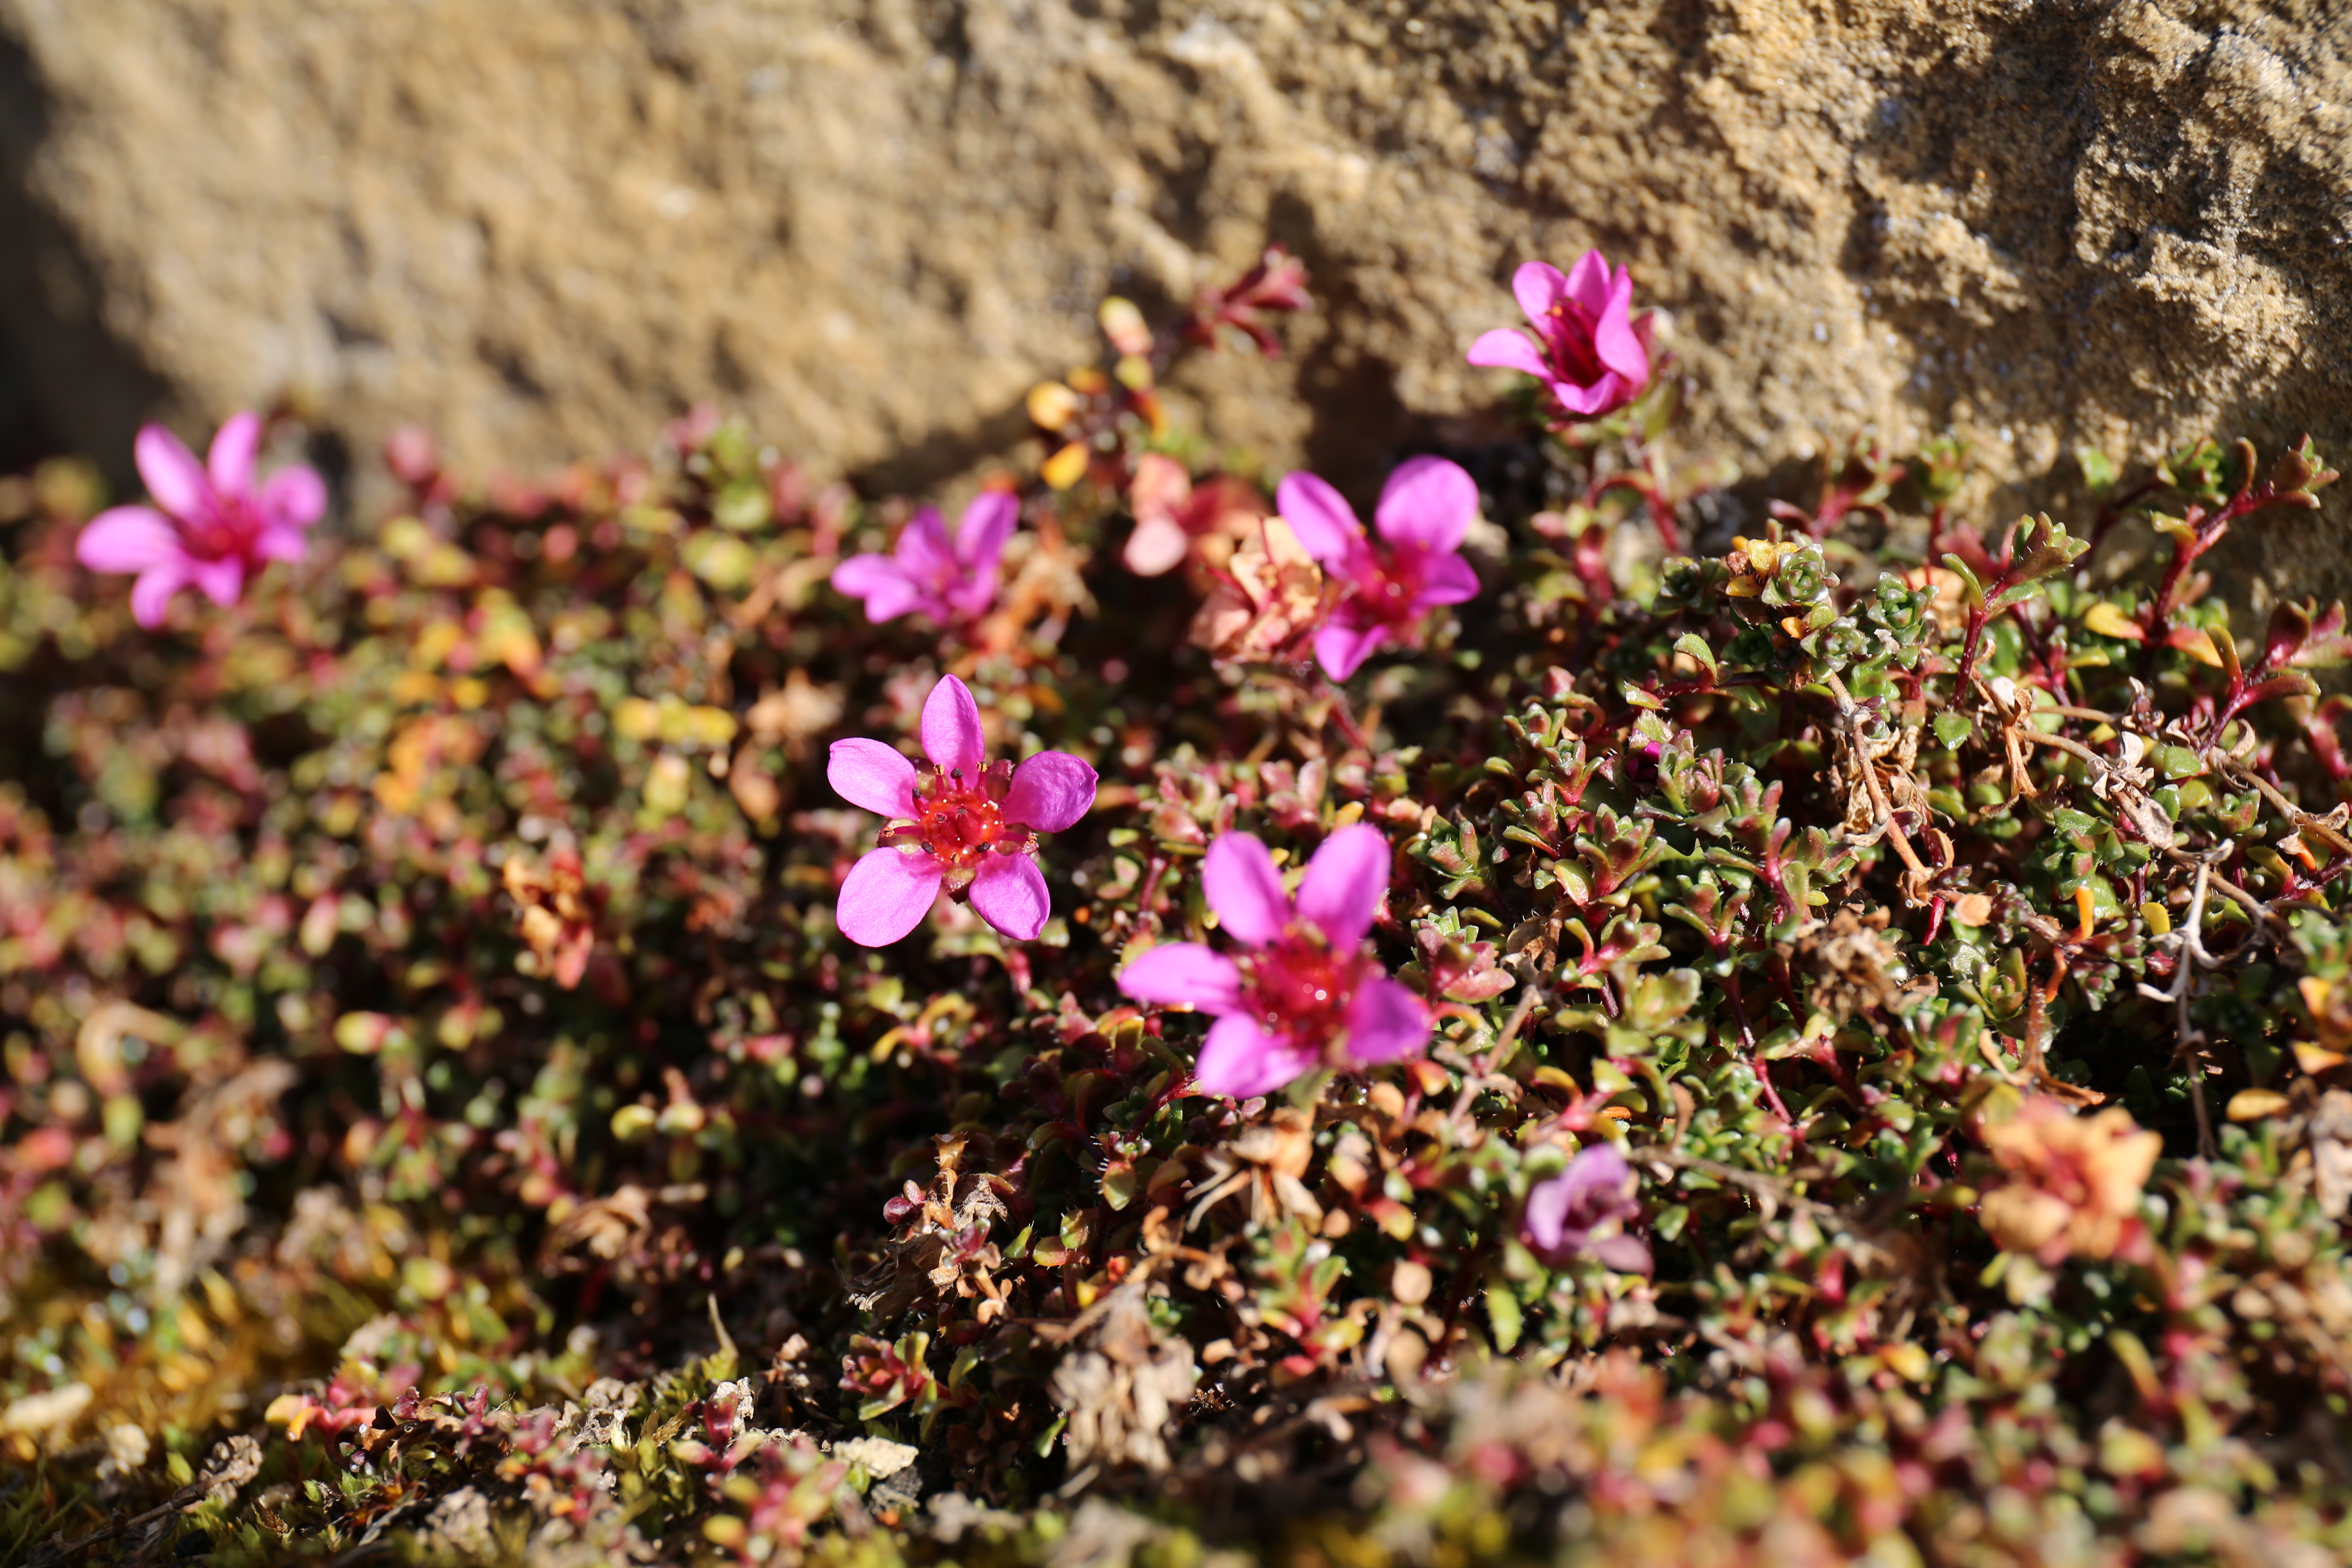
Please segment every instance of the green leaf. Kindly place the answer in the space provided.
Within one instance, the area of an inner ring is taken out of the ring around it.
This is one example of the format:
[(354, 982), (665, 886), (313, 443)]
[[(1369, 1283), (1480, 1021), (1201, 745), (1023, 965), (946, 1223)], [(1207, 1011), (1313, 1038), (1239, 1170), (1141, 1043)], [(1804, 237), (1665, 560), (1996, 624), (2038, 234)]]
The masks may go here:
[(738, 531), (749, 531), (765, 525), (772, 517), (772, 501), (767, 485), (759, 478), (748, 478), (729, 485), (718, 497), (713, 507), (712, 517), (723, 527)]
[(1971, 721), (1963, 714), (1947, 711), (1937, 715), (1933, 722), (1935, 732), (1947, 750), (1956, 750), (1972, 731)]
[(2088, 542), (2074, 538), (2044, 513), (2021, 520), (2012, 536), (2010, 563), (1999, 592), (1990, 602), (1990, 609), (1996, 614), (2035, 595), (2042, 582), (2068, 569), (2085, 551)]
[(1985, 603), (1985, 595), (1981, 584), (1973, 572), (1959, 556), (1948, 552), (1942, 558), (1943, 565), (1961, 579), (1971, 607), (1981, 608)]
[(2153, 759), (2167, 779), (2179, 779), (2196, 776), (2204, 771), (2204, 766), (2197, 752), (2189, 748), (2177, 745), (2165, 745), (2156, 749)]
[(1517, 1346), (1523, 1330), (1523, 1315), (1520, 1304), (1511, 1290), (1507, 1279), (1497, 1270), (1489, 1275), (1486, 1301), (1494, 1342), (1498, 1352), (1507, 1354)]
[(1712, 679), (1718, 675), (1718, 668), (1715, 654), (1707, 643), (1695, 633), (1686, 633), (1677, 638), (1674, 646), (1676, 651), (1686, 655), (1705, 668)]
[(2113, 489), (2118, 478), (2116, 465), (2104, 453), (2087, 445), (2076, 447), (2074, 455), (2086, 486), (2094, 495), (2103, 497)]

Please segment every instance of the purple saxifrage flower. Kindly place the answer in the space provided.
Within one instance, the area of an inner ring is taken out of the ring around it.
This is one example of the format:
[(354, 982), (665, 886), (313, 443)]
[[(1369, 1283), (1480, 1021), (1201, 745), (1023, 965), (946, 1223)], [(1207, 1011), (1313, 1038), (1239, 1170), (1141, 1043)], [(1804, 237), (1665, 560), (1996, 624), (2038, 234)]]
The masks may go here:
[(941, 891), (968, 901), (984, 920), (1009, 937), (1026, 942), (1038, 936), (1051, 910), (1046, 886), (1034, 859), (1035, 833), (1059, 831), (1076, 824), (1093, 805), (1098, 778), (1093, 766), (1058, 751), (1040, 752), (1017, 765), (986, 760), (979, 706), (963, 682), (952, 675), (942, 678), (925, 701), (919, 730), (929, 763), (919, 768), (882, 741), (845, 738), (831, 746), (827, 779), (842, 797), (888, 820), (878, 847), (860, 858), (842, 885), (836, 923), (850, 940), (871, 948), (894, 943), (919, 923)]
[(846, 595), (863, 600), (869, 623), (877, 625), (910, 612), (920, 613), (943, 626), (977, 619), (992, 607), (999, 588), (999, 558), (1018, 521), (1019, 499), (1003, 491), (983, 491), (966, 507), (952, 540), (937, 508), (922, 508), (900, 532), (890, 555), (863, 553), (840, 563), (832, 575), (832, 585)]
[(1476, 574), (1457, 552), (1480, 506), (1476, 486), (1464, 468), (1441, 458), (1421, 457), (1399, 466), (1385, 485), (1374, 516), (1379, 542), (1370, 541), (1351, 508), (1331, 485), (1309, 472), (1290, 473), (1277, 486), (1277, 509), (1307, 552), (1333, 580), (1350, 586), (1314, 640), (1318, 660), (1331, 679), (1346, 680), (1383, 641), (1402, 640), (1430, 608), (1468, 601), (1479, 591)]
[(206, 462), (200, 464), (181, 440), (159, 425), (142, 426), (134, 443), (134, 457), (153, 504), (111, 508), (92, 520), (79, 535), (75, 553), (92, 571), (137, 574), (131, 599), (135, 620), (146, 627), (160, 626), (172, 596), (193, 584), (220, 605), (236, 603), (247, 580), (271, 561), (299, 561), (307, 552), (306, 531), (324, 515), (328, 492), (318, 473), (304, 466), (288, 466), (257, 487), (254, 468), (264, 426), (260, 416), (248, 411), (236, 414), (216, 431)]
[(1563, 1173), (1532, 1187), (1526, 1201), (1521, 1227), (1522, 1240), (1549, 1261), (1556, 1263), (1588, 1255), (1617, 1272), (1649, 1274), (1654, 1265), (1647, 1243), (1625, 1228), (1640, 1214), (1635, 1174), (1614, 1145), (1596, 1143), (1580, 1150)]
[(1631, 269), (1612, 269), (1597, 249), (1586, 252), (1566, 275), (1545, 262), (1525, 262), (1514, 275), (1514, 293), (1531, 323), (1535, 342), (1513, 329), (1496, 329), (1481, 335), (1466, 355), (1469, 364), (1516, 369), (1544, 381), (1563, 414), (1577, 420), (1598, 418), (1629, 404), (1647, 385), (1651, 373), (1652, 313), (1630, 316)]
[(1310, 860), (1293, 905), (1266, 846), (1249, 834), (1226, 834), (1211, 846), (1203, 865), (1202, 888), (1222, 928), (1247, 951), (1236, 960), (1193, 942), (1167, 943), (1145, 953), (1118, 973), (1120, 988), (1138, 1000), (1167, 1005), (1189, 1005), (1217, 1017), (1202, 1046), (1195, 1079), (1203, 1091), (1241, 1099), (1277, 1090), (1322, 1062), (1361, 1067), (1418, 1056), (1433, 1028), (1430, 1013), (1412, 989), (1381, 973), (1364, 941), (1390, 884), (1391, 847), (1378, 829), (1360, 823), (1333, 832)]

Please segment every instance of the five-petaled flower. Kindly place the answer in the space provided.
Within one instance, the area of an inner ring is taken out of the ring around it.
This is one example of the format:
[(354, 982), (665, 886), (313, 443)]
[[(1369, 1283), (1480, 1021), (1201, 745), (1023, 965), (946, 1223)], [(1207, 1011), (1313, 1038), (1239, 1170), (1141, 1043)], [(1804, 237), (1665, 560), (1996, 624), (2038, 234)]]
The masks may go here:
[(1286, 476), (1277, 488), (1277, 509), (1307, 551), (1333, 580), (1350, 586), (1315, 638), (1316, 658), (1332, 679), (1346, 679), (1383, 641), (1403, 640), (1428, 609), (1468, 601), (1479, 592), (1476, 574), (1457, 552), (1480, 507), (1476, 485), (1463, 468), (1443, 458), (1421, 457), (1399, 466), (1384, 488), (1374, 516), (1380, 542), (1371, 542), (1345, 500), (1321, 478), (1301, 471)]
[(1277, 1090), (1318, 1065), (1361, 1067), (1416, 1057), (1430, 1038), (1433, 1020), (1412, 990), (1381, 972), (1365, 940), (1390, 886), (1390, 845), (1376, 828), (1360, 823), (1336, 830), (1317, 851), (1303, 875), (1294, 906), (1266, 846), (1249, 834), (1229, 833), (1213, 843), (1203, 863), (1202, 889), (1221, 927), (1248, 950), (1236, 960), (1193, 942), (1154, 947), (1120, 971), (1118, 984), (1131, 997), (1165, 1005), (1189, 1005), (1217, 1017), (1202, 1046), (1195, 1082), (1205, 1092), (1241, 1099)]
[(952, 540), (937, 508), (922, 508), (901, 531), (889, 556), (866, 552), (843, 561), (832, 574), (832, 585), (846, 595), (863, 600), (868, 622), (877, 625), (911, 612), (922, 614), (943, 626), (977, 620), (992, 607), (998, 593), (1000, 556), (1018, 521), (1019, 499), (1004, 491), (983, 491), (966, 507)]
[(1572, 420), (1595, 420), (1629, 404), (1647, 386), (1652, 370), (1653, 312), (1630, 316), (1632, 284), (1629, 268), (1612, 270), (1598, 250), (1586, 251), (1567, 275), (1539, 260), (1525, 263), (1516, 271), (1513, 285), (1517, 302), (1529, 319), (1536, 342), (1509, 328), (1483, 333), (1465, 356), (1471, 364), (1515, 369), (1544, 381), (1562, 414)]
[(842, 798), (889, 819), (877, 847), (858, 859), (842, 886), (836, 921), (845, 936), (873, 948), (897, 942), (918, 925), (942, 890), (963, 900), (1003, 934), (1024, 942), (1038, 936), (1051, 909), (1046, 885), (1034, 858), (1036, 833), (1060, 831), (1076, 823), (1093, 805), (1098, 778), (1093, 766), (1066, 752), (1042, 752), (1018, 764), (986, 760), (980, 710), (965, 683), (952, 675), (942, 678), (926, 700), (919, 726), (928, 764), (919, 767), (884, 742), (859, 738), (840, 740), (831, 747), (827, 779)]
[(137, 574), (131, 597), (134, 618), (144, 627), (160, 626), (173, 595), (192, 584), (221, 605), (236, 603), (247, 580), (271, 561), (299, 561), (308, 550), (305, 531), (321, 518), (328, 503), (326, 487), (315, 470), (299, 465), (282, 468), (257, 488), (254, 468), (265, 425), (257, 413), (237, 413), (218, 429), (204, 464), (174, 436), (159, 425), (142, 426), (134, 444), (135, 460), (154, 505), (113, 507), (92, 520), (77, 539), (77, 558), (92, 571)]
[(1596, 1142), (1580, 1151), (1564, 1172), (1534, 1186), (1528, 1193), (1522, 1215), (1521, 1237), (1531, 1249), (1553, 1263), (1585, 1255), (1621, 1273), (1649, 1274), (1654, 1265), (1648, 1244), (1625, 1227), (1640, 1215), (1635, 1173), (1614, 1145)]

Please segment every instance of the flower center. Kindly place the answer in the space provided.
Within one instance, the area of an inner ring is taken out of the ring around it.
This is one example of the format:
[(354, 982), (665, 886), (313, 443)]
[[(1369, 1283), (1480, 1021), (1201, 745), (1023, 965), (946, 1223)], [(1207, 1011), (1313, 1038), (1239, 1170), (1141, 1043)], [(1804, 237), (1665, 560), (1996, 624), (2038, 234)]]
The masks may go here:
[(1415, 602), (1423, 587), (1424, 572), (1419, 552), (1376, 548), (1370, 572), (1356, 583), (1357, 611), (1370, 620), (1400, 627), (1418, 618)]
[(989, 853), (1023, 853), (1033, 847), (1033, 837), (1026, 828), (1007, 822), (1002, 805), (1010, 790), (1012, 765), (1001, 760), (973, 773), (920, 764), (914, 788), (916, 813), (912, 818), (886, 831), (881, 842), (905, 849), (919, 849), (940, 861), (952, 889), (967, 884)]
[(1295, 923), (1274, 942), (1243, 960), (1252, 1012), (1268, 1030), (1306, 1042), (1326, 1042), (1345, 1032), (1347, 1011), (1371, 963), (1364, 954), (1335, 952), (1319, 929)]
[(1554, 305), (1549, 313), (1556, 326), (1543, 335), (1560, 381), (1578, 386), (1590, 386), (1600, 379), (1605, 369), (1598, 359), (1593, 337), (1598, 321), (1575, 301), (1564, 300)]
[(188, 553), (207, 562), (250, 556), (261, 532), (261, 521), (249, 502), (238, 496), (209, 496), (200, 518), (180, 521), (180, 531)]
[(1002, 836), (1003, 827), (1001, 807), (980, 789), (959, 788), (944, 791), (933, 799), (918, 801), (918, 826), (927, 847), (940, 858), (956, 864), (971, 864)]

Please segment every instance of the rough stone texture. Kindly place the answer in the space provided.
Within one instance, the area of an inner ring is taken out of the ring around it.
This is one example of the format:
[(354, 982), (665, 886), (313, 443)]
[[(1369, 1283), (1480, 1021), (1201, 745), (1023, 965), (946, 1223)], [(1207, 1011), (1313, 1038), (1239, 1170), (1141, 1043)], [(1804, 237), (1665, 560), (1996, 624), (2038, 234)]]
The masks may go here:
[[(0, 310), (37, 404), (65, 437), (121, 447), (131, 412), (162, 388), (190, 422), (288, 392), (365, 445), (395, 420), (425, 419), (468, 460), (529, 466), (643, 439), (659, 418), (700, 396), (743, 407), (782, 446), (889, 483), (932, 484), (1019, 435), (1022, 389), (1095, 349), (1089, 308), (1105, 289), (1180, 297), (1277, 237), (1308, 258), (1324, 307), (1284, 364), (1219, 363), (1192, 382), (1213, 433), (1363, 485), (1399, 441), (1472, 437), (1508, 377), (1459, 363), (1473, 336), (1514, 316), (1503, 282), (1517, 260), (1600, 245), (1631, 261), (1696, 384), (1696, 430), (1755, 471), (1805, 461), (1864, 428), (1899, 447), (1948, 425), (1974, 444), (2001, 508), (2054, 494), (2081, 440), (2142, 456), (2210, 429), (2275, 444), (2310, 426), (2328, 451), (2352, 446), (2352, 14), (2336, 0), (1637, 0), (1588, 8), (1528, 0), (0, 0)], [(2323, 522), (2280, 536), (2300, 560)]]

